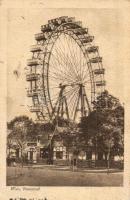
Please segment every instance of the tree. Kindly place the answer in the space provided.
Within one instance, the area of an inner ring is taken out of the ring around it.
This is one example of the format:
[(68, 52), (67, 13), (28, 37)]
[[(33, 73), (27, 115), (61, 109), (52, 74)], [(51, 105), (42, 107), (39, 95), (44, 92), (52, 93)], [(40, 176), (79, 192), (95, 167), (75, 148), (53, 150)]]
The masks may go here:
[(45, 142), (45, 140), (49, 139), (49, 134), (53, 132), (55, 127), (52, 123), (48, 123), (50, 122), (44, 124), (36, 123), (33, 122), (31, 118), (30, 120), (29, 117), (25, 116), (17, 116), (19, 117), (15, 117), (14, 119), (7, 123), (8, 130), (10, 131), (7, 138), (7, 144), (8, 148), (13, 146), (12, 145), (11, 142), (14, 141), (16, 141), (17, 145), (17, 149), (19, 146), (21, 153), (21, 157), (25, 157), (23, 156), (24, 144), (28, 141), (35, 141), (35, 142), (39, 140), (42, 142)]
[(90, 113), (88, 117), (83, 117), (79, 126), (80, 126), (81, 135), (82, 140), (84, 140), (86, 144), (86, 147), (90, 145), (89, 143), (92, 142), (95, 149), (95, 154), (97, 155), (97, 151), (105, 154), (106, 156), (106, 160), (110, 160), (110, 155), (123, 155), (123, 146), (124, 122), (124, 109), (122, 105), (120, 104), (119, 100), (111, 95), (106, 91), (101, 94), (101, 95), (97, 97), (97, 99), (94, 103), (94, 110)]
[(31, 137), (32, 139), (34, 136), (37, 137), (34, 135), (33, 134), (34, 129), (34, 125), (33, 121), (26, 116), (20, 116), (16, 117), (7, 124), (7, 126), (10, 131), (10, 133), (7, 138), (7, 144), (8, 146), (10, 142), (8, 141), (16, 141), (17, 145), (17, 147), (19, 147), (21, 154), (21, 158), (23, 158), (23, 152), (24, 144), (27, 140), (27, 139)]

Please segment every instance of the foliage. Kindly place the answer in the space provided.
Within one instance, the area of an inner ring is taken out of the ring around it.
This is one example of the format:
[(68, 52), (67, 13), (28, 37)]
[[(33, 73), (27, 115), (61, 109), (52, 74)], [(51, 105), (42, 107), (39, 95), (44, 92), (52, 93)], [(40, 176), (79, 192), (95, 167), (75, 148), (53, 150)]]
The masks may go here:
[(58, 121), (58, 126), (64, 127), (61, 134), (59, 130), (59, 136), (63, 141), (64, 145), (69, 149), (70, 149), (77, 154), (82, 150), (87, 150), (87, 148), (92, 147), (96, 151), (103, 152), (107, 155), (110, 150), (111, 155), (123, 155), (124, 147), (124, 107), (120, 104), (119, 100), (111, 95), (106, 91), (96, 98), (98, 99), (94, 103), (93, 101), (94, 106), (94, 110), (86, 117), (82, 117), (80, 122), (78, 126), (75, 124), (65, 119), (60, 118), (54, 119), (53, 123), (49, 123), (43, 124), (35, 123), (30, 119), (26, 116), (20, 116), (16, 117), (11, 121), (7, 125), (10, 132), (7, 138), (15, 138), (22, 143), (28, 140), (37, 140), (40, 136), (41, 141), (48, 140), (48, 134), (53, 133)]
[(42, 135), (46, 133), (44, 132), (50, 132), (54, 130), (54, 125), (50, 123), (43, 124), (35, 123), (31, 120), (33, 119), (29, 119), (29, 117), (25, 116), (19, 116), (17, 117), (16, 117), (11, 121), (7, 123), (7, 126), (10, 131), (11, 131), (8, 137), (14, 137), (18, 138), (22, 140), (32, 139), (32, 140), (36, 139), (39, 135)]
[(110, 94), (109, 94), (107, 90), (105, 90), (105, 91), (101, 93), (102, 94), (98, 96), (96, 100), (96, 101), (93, 102), (94, 108), (94, 109), (98, 110), (99, 108), (99, 110), (106, 109), (110, 109), (112, 110), (119, 106), (121, 106), (120, 101), (119, 103), (119, 99), (118, 99)]
[(83, 117), (79, 126), (80, 127), (81, 135), (81, 145), (83, 140), (84, 141), (85, 141), (86, 146), (90, 146), (92, 142), (94, 147), (95, 145), (95, 150), (97, 147), (97, 150), (101, 152), (108, 153), (109, 149), (111, 150), (111, 155), (121, 155), (123, 154), (123, 150), (124, 126), (124, 110), (123, 106), (119, 103), (119, 100), (111, 95), (106, 91), (105, 91), (98, 97), (96, 102), (94, 102), (94, 109), (90, 114), (88, 117)]

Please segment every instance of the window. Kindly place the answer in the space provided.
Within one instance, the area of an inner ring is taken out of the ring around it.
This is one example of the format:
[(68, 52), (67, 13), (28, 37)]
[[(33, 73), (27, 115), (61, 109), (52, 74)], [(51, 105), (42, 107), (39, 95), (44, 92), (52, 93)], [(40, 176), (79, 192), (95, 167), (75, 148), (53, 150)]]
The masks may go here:
[(40, 148), (40, 157), (43, 158), (44, 157), (43, 154), (44, 156), (43, 148)]
[(86, 151), (87, 156), (87, 160), (91, 160), (92, 158), (92, 151), (88, 151), (87, 153)]
[(56, 159), (63, 159), (63, 151), (57, 151), (56, 154)]
[(48, 150), (44, 148), (40, 148), (40, 157), (45, 159), (48, 158), (48, 154), (49, 154)]

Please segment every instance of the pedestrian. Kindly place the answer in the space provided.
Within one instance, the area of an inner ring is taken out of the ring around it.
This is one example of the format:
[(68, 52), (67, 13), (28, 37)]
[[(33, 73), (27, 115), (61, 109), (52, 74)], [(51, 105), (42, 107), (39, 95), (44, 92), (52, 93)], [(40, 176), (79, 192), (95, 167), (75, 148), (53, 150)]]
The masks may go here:
[(13, 166), (16, 167), (16, 158), (14, 156), (13, 161)]
[(73, 170), (74, 172), (77, 168), (77, 158), (74, 158), (73, 161)]
[(73, 156), (71, 159), (71, 163), (72, 169), (74, 172), (77, 168), (77, 157)]

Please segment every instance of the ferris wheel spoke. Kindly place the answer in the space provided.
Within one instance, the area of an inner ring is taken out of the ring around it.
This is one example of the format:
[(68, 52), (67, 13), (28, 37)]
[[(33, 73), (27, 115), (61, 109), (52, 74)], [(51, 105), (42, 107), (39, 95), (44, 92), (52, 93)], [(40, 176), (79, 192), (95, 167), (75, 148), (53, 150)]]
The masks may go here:
[(78, 89), (76, 87), (74, 88), (69, 90), (65, 92), (64, 93), (65, 97), (66, 95), (68, 99), (70, 95), (71, 96), (73, 93), (74, 92)]
[[(75, 48), (73, 48), (73, 51), (71, 50), (72, 48), (69, 47), (74, 45), (73, 44), (69, 45), (67, 38), (66, 41), (68, 48), (69, 53), (70, 51), (70, 56), (68, 60), (70, 60), (71, 66), (73, 66), (73, 71), (76, 71), (74, 72), (78, 75), (77, 76), (79, 79), (80, 81), (80, 75), (78, 70), (77, 69), (77, 65), (78, 65), (76, 60), (77, 60), (76, 56), (72, 55), (74, 54), (74, 49), (77, 48), (77, 45), (75, 45)], [(65, 39), (67, 37), (65, 34)], [(69, 37), (69, 41), (70, 43), (70, 39)]]
[[(74, 72), (73, 74), (71, 67), (69, 70), (65, 70), (67, 71), (66, 75), (73, 79), (76, 78), (74, 76)], [(62, 64), (58, 61), (59, 62), (59, 66), (62, 66), (62, 67), (60, 67), (60, 70), (62, 73), (64, 73), (62, 69), (61, 71), (62, 68), (63, 70), (63, 66), (67, 66), (68, 66), (67, 63), (63, 64)], [(61, 59), (60, 58), (60, 60), (61, 60)], [(67, 62), (67, 61), (66, 60), (66, 62)], [(65, 69), (66, 69), (66, 68), (65, 67)]]
[[(87, 66), (86, 60), (84, 58), (83, 51), (81, 56), (81, 50), (78, 54), (80, 55), (79, 58), (79, 68), (81, 80), (83, 81), (83, 78), (85, 67), (83, 66)], [(75, 55), (76, 57), (76, 54)], [(88, 68), (87, 67), (87, 69), (88, 69)]]
[(82, 62), (81, 55), (81, 50), (80, 53), (80, 77), (81, 75), (81, 60)]
[[(64, 46), (62, 48), (59, 46), (57, 46), (56, 49), (56, 51), (59, 57), (59, 60), (62, 60), (66, 66), (68, 58), (66, 58), (66, 53), (62, 51), (64, 50), (61, 50), (65, 48), (63, 48)], [(60, 42), (60, 44), (62, 44), (61, 41), (60, 37), (58, 38)]]
[[(67, 94), (72, 92), (76, 89), (75, 88), (71, 88), (71, 89), (63, 93), (63, 95), (67, 95)], [(58, 97), (60, 92), (60, 88), (59, 91), (55, 94), (53, 94), (53, 97)], [(52, 101), (56, 99), (54, 98), (53, 98)]]
[[(70, 48), (70, 47), (67, 40), (66, 39), (66, 34), (64, 34), (64, 43), (67, 44), (67, 48), (68, 46), (67, 51), (65, 54), (67, 55), (66, 58), (67, 56), (67, 60), (68, 66), (67, 64), (68, 70), (68, 71), (72, 71), (73, 75), (74, 73), (77, 78), (78, 75), (76, 71), (75, 72), (75, 68), (74, 61), (73, 63), (71, 57), (72, 57), (70, 54), (70, 57), (68, 52), (70, 52), (71, 54)], [(72, 67), (73, 65), (73, 69)], [(66, 42), (65, 43), (65, 41), (66, 41)], [(64, 44), (64, 46), (65, 46), (65, 45)]]
[[(65, 75), (62, 73), (50, 72), (52, 73), (48, 75), (51, 76), (52, 76), (61, 80), (61, 79), (65, 80), (69, 80), (67, 81), (72, 82), (72, 78), (71, 80), (65, 73)], [(60, 78), (59, 79), (59, 77), (60, 77)]]
[[(74, 53), (74, 60), (77, 60), (75, 59), (78, 55), (80, 58), (79, 58), (79, 66), (80, 66), (79, 72), (80, 71), (80, 75), (82, 80), (83, 80), (83, 74), (84, 74), (84, 71), (85, 69), (84, 66), (87, 66), (87, 63), (85, 59), (83, 59), (84, 58), (84, 55), (82, 51), (82, 55), (81, 55), (81, 49), (80, 52), (78, 52), (77, 54)], [(89, 70), (88, 67), (87, 68)], [(77, 49), (76, 52), (77, 52)], [(72, 40), (72, 39), (71, 39)], [(78, 45), (77, 46), (78, 46)], [(80, 55), (80, 56), (79, 55)], [(82, 56), (82, 57), (81, 57)]]
[(91, 80), (89, 76), (91, 75), (89, 74), (84, 72), (83, 78), (83, 82), (86, 81), (84, 82)]
[[(67, 63), (69, 59), (71, 63), (67, 65), (69, 69), (69, 74), (72, 71), (72, 67), (74, 62), (71, 61), (72, 60), (72, 58), (70, 59), (70, 58), (68, 58), (69, 56), (67, 55), (66, 57), (67, 57)], [(79, 74), (77, 69), (75, 70), (76, 72), (78, 74), (76, 75), (80, 81), (81, 80), (79, 79)], [(73, 68), (73, 74), (74, 74), (74, 70), (75, 68), (78, 68), (74, 66)], [(68, 45), (68, 41), (67, 44), (69, 49), (71, 49), (69, 47), (72, 46), (71, 44), (70, 46)], [(76, 45), (76, 50), (78, 45)], [(69, 50), (72, 55), (72, 52)], [(76, 57), (73, 60), (76, 60)], [(64, 56), (66, 53), (64, 52)], [(62, 57), (60, 56), (60, 57)], [(61, 60), (61, 58), (60, 59)], [(71, 66), (70, 65), (71, 64)], [(61, 44), (61, 43), (60, 43)], [(74, 48), (75, 49), (75, 48)], [(62, 51), (62, 50), (61, 50)], [(57, 52), (58, 53), (58, 52)], [(71, 56), (72, 57), (72, 56)], [(77, 64), (76, 64), (77, 65)]]
[[(77, 104), (78, 98), (78, 93), (80, 92), (76, 91), (78, 92), (74, 93), (73, 97), (72, 95), (69, 102), (68, 103), (69, 107), (71, 112), (69, 113), (73, 113), (70, 115), (73, 117), (75, 112), (75, 108)], [(73, 98), (73, 102), (72, 100)]]
[[(76, 90), (72, 92), (67, 98), (67, 103), (70, 110), (71, 111), (72, 110), (73, 112), (73, 105), (72, 107), (75, 97), (76, 99), (76, 96), (78, 92), (78, 90)], [(73, 102), (72, 100), (73, 98)]]
[[(91, 81), (90, 74), (90, 72), (89, 74), (87, 70), (87, 73), (84, 73), (83, 79), (83, 83), (85, 80), (85, 82), (89, 80)], [(89, 78), (89, 79), (88, 80), (88, 78)]]
[[(74, 71), (75, 67), (73, 64), (72, 60), (68, 58), (68, 65), (69, 71), (70, 69), (75, 76), (75, 78), (78, 82), (80, 79), (80, 77), (76, 70), (75, 69)], [(67, 55), (69, 58), (68, 54)]]
[(56, 79), (61, 81), (62, 85), (64, 83), (69, 83), (69, 84), (73, 83), (73, 79), (67, 78), (67, 76), (63, 76), (63, 74), (61, 74), (53, 72), (53, 73), (51, 76), (49, 73), (49, 77), (50, 77), (56, 80)]
[[(62, 68), (60, 67), (65, 64), (64, 63), (63, 59), (60, 59), (59, 51), (58, 53), (56, 47), (55, 50), (56, 56), (53, 52), (52, 54), (53, 58), (52, 60), (56, 63), (56, 66), (58, 70)], [(54, 66), (55, 68), (55, 65)]]
[(71, 103), (71, 100), (72, 96), (76, 94), (78, 90), (78, 87), (76, 88), (72, 91), (70, 92), (72, 93), (66, 94), (67, 100), (68, 98), (68, 103)]
[[(52, 81), (52, 79), (56, 81), (54, 82), (58, 81), (60, 85), (61, 81), (63, 83), (65, 83), (65, 80), (62, 78), (50, 75), (47, 77), (50, 78)], [(57, 83), (56, 87), (58, 85)]]
[(81, 67), (81, 76), (83, 81), (84, 81), (84, 77), (86, 73), (86, 76), (89, 76), (90, 75), (89, 70), (87, 64), (88, 63), (84, 63)]
[(62, 84), (66, 82), (66, 80), (71, 83), (72, 82), (67, 79), (63, 78), (60, 76), (61, 77), (57, 76), (49, 75), (48, 78), (50, 78), (56, 81), (60, 81)]
[(81, 76), (83, 81), (84, 79), (85, 73), (87, 73), (85, 74), (89, 76), (90, 75), (87, 63), (85, 62), (84, 62), (81, 67)]
[(75, 67), (73, 67), (72, 61), (68, 59), (68, 66), (69, 70), (71, 70), (75, 77), (74, 76), (74, 80), (80, 81), (80, 79), (79, 75), (76, 71), (75, 69), (74, 71)]
[(51, 67), (51, 74), (53, 72), (56, 76), (65, 77), (63, 78), (68, 79), (69, 82), (69, 80), (72, 81), (73, 79), (73, 77), (72, 77), (66, 73), (62, 70), (58, 70), (60, 69), (56, 70), (60, 73), (57, 73), (55, 68), (56, 66), (56, 64), (52, 62), (50, 65)]
[[(76, 66), (76, 69), (80, 75), (80, 79), (82, 80), (82, 76), (81, 76), (81, 66), (80, 63), (82, 60), (85, 60), (80, 58), (79, 54), (81, 54), (81, 50), (79, 50), (79, 48), (77, 50), (78, 44), (76, 45), (76, 49), (74, 49), (72, 55), (73, 60), (75, 61), (75, 66)], [(72, 40), (74, 40), (74, 39), (70, 38), (70, 41), (72, 45)], [(78, 57), (79, 57), (79, 58)], [(77, 58), (78, 58), (78, 59)]]
[[(59, 98), (60, 101), (59, 94), (58, 97), (54, 99), (54, 98), (51, 100), (54, 106)], [(64, 96), (66, 96), (68, 100), (67, 94), (68, 93), (64, 93)], [(72, 94), (74, 91), (71, 92), (71, 93)], [(70, 91), (69, 90), (69, 92), (70, 92)], [(68, 103), (67, 104), (68, 106)]]
[[(57, 60), (59, 64), (63, 65), (61, 66), (66, 65), (67, 60), (66, 59), (64, 55), (63, 57), (63, 55), (60, 51), (58, 47), (55, 47), (55, 49), (57, 57), (55, 55), (55, 60)], [(53, 55), (54, 55), (54, 54), (53, 53)]]
[[(73, 80), (74, 78), (75, 77), (70, 74), (72, 73), (67, 73), (64, 71), (58, 68), (58, 72), (62, 72), (61, 73), (62, 76), (64, 74), (66, 78), (67, 76), (69, 80)], [(50, 69), (54, 69), (52, 70), (56, 71), (56, 64), (52, 62), (52, 65), (50, 64), (52, 68)]]
[[(69, 74), (74, 75), (74, 73), (76, 77), (77, 76), (72, 68), (72, 65), (74, 64), (70, 63), (70, 60), (67, 53), (64, 53), (64, 57), (63, 58), (61, 53), (59, 54), (58, 50), (59, 49), (55, 49), (57, 53), (58, 54), (60, 55), (58, 56), (60, 61), (63, 61), (64, 64), (61, 66), (65, 65), (67, 70)], [(66, 58), (65, 56), (66, 54)], [(59, 39), (60, 39), (60, 38), (59, 37)]]
[[(88, 65), (86, 61), (83, 66), (82, 64), (83, 69), (82, 74), (83, 80), (84, 78), (84, 76), (88, 75), (89, 77), (90, 73), (90, 67), (89, 69)], [(85, 68), (85, 66), (86, 66), (86, 67)], [(92, 70), (91, 69), (91, 71), (92, 71)]]
[[(79, 60), (77, 59), (78, 58), (78, 53), (80, 53), (78, 52), (79, 49), (77, 49), (78, 45), (76, 45), (76, 48), (73, 49), (73, 51), (70, 50), (71, 51), (71, 59), (75, 62), (76, 71), (77, 71), (77, 73), (79, 73), (78, 65), (79, 66)], [(69, 38), (69, 40), (71, 44), (71, 47), (73, 45), (72, 39), (74, 41), (74, 39), (73, 38)], [(76, 51), (76, 54), (75, 51)], [(77, 52), (78, 52), (78, 53)]]

